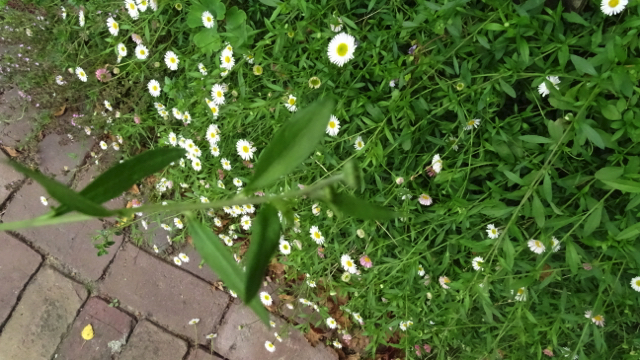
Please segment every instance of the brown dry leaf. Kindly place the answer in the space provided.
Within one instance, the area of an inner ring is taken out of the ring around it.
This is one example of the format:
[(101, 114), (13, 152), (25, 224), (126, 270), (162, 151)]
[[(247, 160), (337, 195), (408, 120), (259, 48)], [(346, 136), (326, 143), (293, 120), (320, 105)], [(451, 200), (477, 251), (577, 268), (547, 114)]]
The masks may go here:
[(214, 288), (221, 291), (224, 291), (223, 283), (220, 281), (216, 282), (214, 282), (212, 286), (212, 288)]
[(191, 236), (187, 236), (186, 239), (186, 240), (189, 245), (193, 245), (193, 238)]
[(128, 190), (133, 194), (139, 194), (140, 192), (140, 191), (137, 185), (135, 184)]
[(356, 334), (358, 335), (354, 335), (350, 341), (349, 346), (350, 349), (357, 352), (363, 351), (368, 345), (370, 341), (369, 338), (360, 334)]
[[(543, 271), (540, 275), (539, 279), (540, 281), (544, 281), (545, 279), (553, 274), (553, 271)], [(543, 269), (544, 270), (548, 270), (553, 269), (548, 264), (544, 264)]]
[(153, 186), (156, 182), (156, 177), (154, 175), (148, 176), (150, 177), (145, 178), (145, 183), (150, 186)]
[(66, 104), (64, 105), (56, 112), (54, 114), (55, 117), (59, 117), (63, 115), (65, 112), (66, 108)]
[(8, 146), (0, 145), (0, 147), (1, 147), (7, 152), (10, 157), (16, 157), (20, 154), (13, 148)]
[(285, 294), (281, 294), (277, 296), (282, 300), (286, 301), (290, 300), (294, 300), (295, 298), (292, 296)]
[(275, 257), (268, 266), (268, 271), (273, 273), (279, 277), (283, 275), (285, 270), (285, 265), (278, 262), (277, 261)]
[(358, 353), (354, 353), (356, 354), (352, 354), (348, 356), (347, 356), (346, 360), (359, 360), (360, 358), (360, 354)]
[(313, 329), (310, 329), (309, 332), (304, 335), (305, 337), (312, 346), (316, 346), (319, 342), (321, 339), (323, 335), (314, 331)]
[(133, 204), (133, 201), (128, 201), (126, 205), (126, 208), (132, 208)]

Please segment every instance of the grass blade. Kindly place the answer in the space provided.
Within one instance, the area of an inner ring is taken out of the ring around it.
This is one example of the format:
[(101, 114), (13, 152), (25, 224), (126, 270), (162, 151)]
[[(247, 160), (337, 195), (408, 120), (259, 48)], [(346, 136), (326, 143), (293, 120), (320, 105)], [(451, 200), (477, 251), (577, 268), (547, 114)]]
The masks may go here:
[(246, 254), (247, 266), (247, 280), (245, 286), (245, 293), (248, 301), (254, 299), (259, 289), (266, 270), (271, 258), (277, 249), (280, 236), (280, 223), (276, 208), (269, 204), (264, 204), (260, 210), (252, 225), (252, 233), (251, 244)]

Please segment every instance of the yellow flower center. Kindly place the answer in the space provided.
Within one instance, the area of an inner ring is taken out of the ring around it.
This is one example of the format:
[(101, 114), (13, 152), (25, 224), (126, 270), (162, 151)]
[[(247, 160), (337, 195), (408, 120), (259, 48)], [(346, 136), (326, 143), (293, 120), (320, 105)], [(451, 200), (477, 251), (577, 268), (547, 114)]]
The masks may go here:
[(245, 145), (242, 147), (242, 151), (245, 153), (249, 153), (249, 147)]
[(85, 75), (85, 73), (81, 71), (80, 74), (80, 76), (84, 77)]
[(535, 244), (536, 247), (541, 247), (541, 245), (540, 241), (537, 241), (536, 239)]
[(223, 95), (221, 91), (217, 91), (216, 94), (217, 97), (221, 98)]
[(517, 294), (520, 295), (521, 295), (525, 292), (524, 291), (523, 289), (518, 289), (518, 290)]
[(619, 0), (609, 0), (608, 5), (610, 6), (608, 7), (614, 8), (618, 6), (619, 4)]
[(230, 58), (229, 56), (225, 56), (224, 60), (226, 64), (227, 63), (230, 63)]
[(113, 28), (117, 30), (118, 28), (118, 24), (117, 23), (113, 23), (112, 26)]
[(265, 295), (263, 298), (268, 301), (269, 299), (270, 301), (270, 296), (269, 295)]
[(283, 247), (286, 251), (287, 250), (289, 249), (289, 246), (285, 244)]
[(155, 84), (152, 89), (155, 91), (159, 90), (158, 89), (158, 88)]
[(445, 283), (450, 283), (451, 281), (449, 278), (445, 277), (443, 281)]
[(635, 284), (637, 285), (635, 286), (640, 286), (640, 279), (639, 279), (637, 280), (636, 280)]
[(348, 51), (348, 45), (345, 43), (340, 43), (337, 48), (337, 54), (342, 57), (346, 55)]
[(195, 163), (198, 168), (200, 166), (200, 162), (197, 162)]
[(497, 230), (495, 229), (491, 229), (491, 233), (495, 235), (496, 233), (497, 235)]
[(363, 147), (363, 143), (362, 142), (358, 142), (358, 147)]
[(145, 55), (146, 51), (145, 53), (145, 50), (140, 50), (140, 54), (143, 55)]
[(207, 22), (212, 22), (212, 18), (208, 16), (206, 19)]
[(333, 121), (329, 123), (329, 127), (333, 129), (333, 127), (334, 129), (336, 125), (335, 122), (333, 122)]
[(131, 3), (129, 3), (129, 6), (131, 10), (135, 10), (136, 8), (135, 4)]
[(174, 58), (170, 58), (170, 62), (173, 63), (177, 62), (176, 61), (176, 59)]
[(289, 106), (290, 105), (295, 105), (296, 99), (292, 98), (288, 99)]
[(346, 263), (347, 267), (352, 267), (353, 265), (352, 261), (347, 261)]
[(321, 237), (320, 233), (316, 232), (314, 234), (315, 239), (316, 238), (320, 238)]
[(472, 120), (468, 122), (468, 125), (472, 126), (473, 124), (474, 126), (474, 121)]
[[(597, 321), (602, 321), (603, 319), (604, 318), (600, 315), (596, 315), (593, 319)], [(618, 1), (616, 0), (611, 0), (614, 1)]]

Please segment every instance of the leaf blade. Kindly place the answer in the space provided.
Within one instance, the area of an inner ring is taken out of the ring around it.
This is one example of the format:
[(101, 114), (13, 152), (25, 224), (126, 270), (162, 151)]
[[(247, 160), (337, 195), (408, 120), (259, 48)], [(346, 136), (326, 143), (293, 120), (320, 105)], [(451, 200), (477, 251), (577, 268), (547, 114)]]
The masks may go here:
[(244, 292), (246, 297), (245, 301), (249, 302), (254, 299), (259, 289), (266, 270), (272, 256), (278, 248), (278, 243), (280, 236), (280, 223), (276, 208), (270, 204), (265, 204), (261, 208), (252, 225), (252, 236), (250, 245), (245, 258), (247, 262), (246, 279)]
[(397, 213), (381, 206), (376, 205), (343, 192), (339, 193), (334, 189), (332, 189), (330, 203), (332, 206), (345, 215), (365, 220), (380, 220), (382, 221), (391, 219), (397, 217)]

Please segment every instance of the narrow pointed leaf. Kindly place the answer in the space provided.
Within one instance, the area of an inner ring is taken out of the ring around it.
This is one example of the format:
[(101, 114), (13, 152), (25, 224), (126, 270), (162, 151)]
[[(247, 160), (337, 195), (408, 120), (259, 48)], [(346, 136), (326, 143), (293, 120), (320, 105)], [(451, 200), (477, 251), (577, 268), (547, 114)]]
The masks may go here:
[(343, 214), (352, 217), (365, 220), (388, 220), (397, 217), (397, 213), (389, 209), (358, 198), (346, 193), (339, 193), (334, 189), (332, 189), (330, 203), (333, 207)]
[(64, 185), (36, 171), (34, 171), (16, 162), (11, 161), (9, 164), (18, 171), (33, 179), (43, 186), (48, 193), (59, 202), (67, 207), (70, 211), (74, 210), (84, 214), (99, 217), (105, 217), (110, 216), (113, 212), (90, 200), (84, 196), (76, 192)]
[(255, 167), (255, 175), (246, 187), (245, 191), (255, 191), (266, 187), (293, 170), (308, 157), (312, 154), (317, 145), (323, 137), (335, 104), (333, 100), (324, 99), (315, 102), (309, 106), (297, 112), (289, 121), (285, 122), (272, 138), (270, 143), (260, 156)]
[[(99, 176), (82, 190), (80, 192), (81, 195), (94, 202), (100, 204), (119, 196), (130, 188), (139, 181), (161, 170), (173, 162), (178, 160), (185, 155), (185, 150), (176, 148), (162, 148), (147, 151), (112, 167)], [(69, 212), (69, 207), (64, 204), (55, 210), (57, 216)]]
[(280, 223), (276, 208), (269, 204), (264, 204), (260, 210), (252, 225), (252, 236), (250, 245), (246, 255), (247, 267), (247, 280), (245, 286), (245, 292), (248, 302), (252, 300), (258, 292), (266, 270), (271, 258), (277, 249), (280, 236)]

